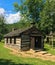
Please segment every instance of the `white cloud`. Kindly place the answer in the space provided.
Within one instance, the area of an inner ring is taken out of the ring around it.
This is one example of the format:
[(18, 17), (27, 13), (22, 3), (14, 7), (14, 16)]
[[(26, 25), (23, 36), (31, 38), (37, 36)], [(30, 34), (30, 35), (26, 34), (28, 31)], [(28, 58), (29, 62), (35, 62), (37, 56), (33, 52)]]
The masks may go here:
[(5, 15), (5, 10), (2, 8), (0, 8), (0, 15)]
[(11, 14), (7, 15), (6, 13), (7, 18), (6, 16), (7, 23), (11, 24), (14, 23), (15, 23), (20, 20), (21, 17), (20, 12), (15, 13), (17, 14)]
[(15, 23), (21, 19), (21, 15), (20, 12), (18, 12), (14, 14), (10, 13), (12, 12), (8, 13), (7, 14), (7, 10), (6, 12), (3, 8), (0, 8), (0, 15), (4, 15), (4, 16), (6, 19), (6, 23), (13, 24), (11, 23)]

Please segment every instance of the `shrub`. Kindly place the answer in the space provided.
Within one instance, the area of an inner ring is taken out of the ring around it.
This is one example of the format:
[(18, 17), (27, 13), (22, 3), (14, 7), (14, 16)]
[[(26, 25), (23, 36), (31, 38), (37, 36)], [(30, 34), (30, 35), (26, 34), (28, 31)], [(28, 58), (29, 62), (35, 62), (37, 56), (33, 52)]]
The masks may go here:
[(3, 38), (3, 36), (0, 32), (0, 42)]
[(5, 43), (4, 39), (0, 41), (3, 43)]

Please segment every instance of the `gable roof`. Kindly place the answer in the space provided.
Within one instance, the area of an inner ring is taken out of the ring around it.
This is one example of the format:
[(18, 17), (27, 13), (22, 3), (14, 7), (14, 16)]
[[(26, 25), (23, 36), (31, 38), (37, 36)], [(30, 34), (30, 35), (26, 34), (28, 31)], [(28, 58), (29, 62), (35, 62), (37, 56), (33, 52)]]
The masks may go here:
[(42, 32), (35, 27), (30, 27), (23, 29), (19, 29), (11, 32), (3, 36), (6, 37), (11, 37), (18, 36), (22, 33), (28, 30), (32, 30), (30, 29), (35, 28), (37, 30), (42, 34)]

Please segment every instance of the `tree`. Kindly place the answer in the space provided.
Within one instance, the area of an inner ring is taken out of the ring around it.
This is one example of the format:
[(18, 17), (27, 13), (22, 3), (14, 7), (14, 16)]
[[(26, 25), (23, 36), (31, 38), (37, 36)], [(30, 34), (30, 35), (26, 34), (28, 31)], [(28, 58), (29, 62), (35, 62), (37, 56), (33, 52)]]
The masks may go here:
[(55, 31), (55, 24), (54, 26), (55, 22), (55, 0), (46, 0), (45, 3), (43, 10), (40, 12), (40, 17), (39, 28), (47, 34), (48, 34), (52, 31)]
[(43, 0), (25, 0), (25, 2), (23, 2), (23, 0), (22, 1), (22, 4), (20, 6), (18, 3), (14, 3), (14, 7), (16, 11), (20, 11), (24, 17), (24, 13), (25, 14), (29, 21), (30, 20), (36, 22), (40, 21), (39, 20), (39, 14), (43, 7)]
[(5, 19), (3, 15), (0, 15), (0, 42), (3, 37), (3, 35), (7, 33), (8, 31), (8, 30), (5, 23)]

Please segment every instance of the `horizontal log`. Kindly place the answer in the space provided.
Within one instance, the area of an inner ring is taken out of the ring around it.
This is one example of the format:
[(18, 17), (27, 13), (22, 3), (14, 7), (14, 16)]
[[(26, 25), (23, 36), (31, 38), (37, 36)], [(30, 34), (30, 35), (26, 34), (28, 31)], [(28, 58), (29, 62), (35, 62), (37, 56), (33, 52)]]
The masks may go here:
[(30, 42), (22, 42), (22, 44), (30, 44)]
[(29, 47), (28, 48), (31, 46), (21, 46), (21, 48), (27, 47), (25, 48)]
[(22, 40), (22, 42), (30, 42), (30, 40)]

